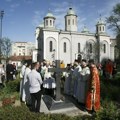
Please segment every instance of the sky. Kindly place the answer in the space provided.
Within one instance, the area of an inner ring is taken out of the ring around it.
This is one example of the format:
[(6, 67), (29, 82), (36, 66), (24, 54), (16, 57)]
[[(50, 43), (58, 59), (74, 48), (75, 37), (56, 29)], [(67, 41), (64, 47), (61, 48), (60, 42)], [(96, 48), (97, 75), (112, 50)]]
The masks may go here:
[[(95, 26), (98, 20), (99, 20), (100, 15), (100, 13), (102, 18), (104, 21), (106, 17), (110, 16), (112, 10), (114, 6), (118, 3), (120, 3), (120, 0), (0, 0), (0, 11), (3, 10), (4, 10), (4, 14), (2, 22), (2, 37), (6, 37), (10, 39), (11, 41), (16, 42), (35, 42), (35, 31), (36, 27), (42, 23), (44, 18), (48, 12), (50, 10), (56, 18), (55, 24), (56, 28), (64, 30), (65, 29), (64, 22), (64, 17), (66, 14), (70, 6), (71, 7), (72, 7), (77, 15), (78, 17), (78, 31), (82, 31), (83, 27), (86, 26), (89, 30), (90, 32), (94, 33), (95, 31)], [(114, 37), (114, 33), (110, 30), (107, 29), (107, 33), (111, 36)]]

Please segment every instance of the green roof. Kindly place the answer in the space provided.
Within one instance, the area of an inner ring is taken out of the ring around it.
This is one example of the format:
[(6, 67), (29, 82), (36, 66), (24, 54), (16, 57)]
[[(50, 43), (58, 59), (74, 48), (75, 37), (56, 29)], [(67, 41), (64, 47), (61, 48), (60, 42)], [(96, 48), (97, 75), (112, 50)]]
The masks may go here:
[(86, 27), (85, 25), (83, 29), (81, 32), (84, 33), (88, 33), (89, 31)]
[(68, 8), (70, 9), (68, 10), (67, 15), (76, 15), (73, 9), (72, 8)]
[(46, 16), (44, 17), (50, 17), (55, 18), (51, 12), (48, 12)]

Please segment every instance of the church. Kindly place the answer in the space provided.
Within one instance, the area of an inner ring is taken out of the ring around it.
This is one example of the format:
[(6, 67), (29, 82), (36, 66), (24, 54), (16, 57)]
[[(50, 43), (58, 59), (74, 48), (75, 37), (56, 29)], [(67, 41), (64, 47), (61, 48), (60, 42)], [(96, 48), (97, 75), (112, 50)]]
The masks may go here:
[(44, 21), (44, 23), (39, 25), (36, 29), (36, 51), (33, 51), (33, 61), (41, 61), (44, 59), (49, 60), (47, 61), (63, 60), (65, 64), (73, 63), (75, 59), (85, 59), (90, 60), (88, 59), (93, 59), (97, 62), (101, 62), (104, 59), (109, 59), (114, 60), (114, 51), (115, 43), (106, 32), (106, 23), (102, 20), (101, 16), (96, 24), (96, 29), (95, 33), (91, 33), (87, 28), (85, 25), (83, 29), (80, 33), (78, 30), (77, 20), (77, 16), (75, 12), (71, 6), (66, 13), (64, 23), (65, 21), (65, 30), (61, 30), (56, 28), (55, 25), (56, 18), (55, 17), (50, 11), (47, 14), (43, 19)]

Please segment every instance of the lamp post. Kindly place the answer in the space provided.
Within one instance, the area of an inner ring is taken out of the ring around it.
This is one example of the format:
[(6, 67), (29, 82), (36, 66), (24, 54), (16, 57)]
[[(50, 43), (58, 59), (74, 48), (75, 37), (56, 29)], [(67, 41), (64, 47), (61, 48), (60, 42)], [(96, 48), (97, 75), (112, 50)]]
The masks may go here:
[(2, 21), (4, 13), (3, 9), (1, 12), (0, 10), (0, 18), (1, 22), (0, 33), (0, 61), (1, 63), (1, 58), (2, 52), (1, 48), (2, 42)]

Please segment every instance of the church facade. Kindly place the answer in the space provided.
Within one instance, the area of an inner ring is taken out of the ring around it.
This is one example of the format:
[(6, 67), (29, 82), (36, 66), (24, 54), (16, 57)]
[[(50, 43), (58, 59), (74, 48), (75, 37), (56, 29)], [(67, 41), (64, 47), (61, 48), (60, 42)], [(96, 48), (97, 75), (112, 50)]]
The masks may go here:
[(75, 59), (87, 59), (87, 60), (91, 59), (95, 59), (96, 62), (100, 62), (104, 59), (110, 59), (114, 60), (114, 46), (115, 46), (114, 42), (106, 32), (106, 26), (103, 20), (100, 18), (96, 25), (96, 29), (95, 33), (90, 33), (86, 27), (85, 26), (81, 32), (78, 32), (77, 17), (77, 16), (72, 8), (69, 8), (65, 16), (65, 30), (56, 29), (55, 24), (56, 19), (51, 12), (48, 12), (46, 16), (44, 18), (44, 23), (40, 25), (36, 28), (36, 52), (33, 53), (35, 53), (33, 56), (34, 60), (36, 57), (37, 61), (41, 61), (44, 59), (49, 60), (47, 61), (63, 60), (65, 64), (72, 63), (73, 63)]

